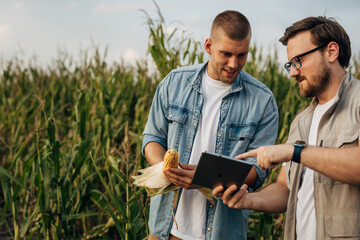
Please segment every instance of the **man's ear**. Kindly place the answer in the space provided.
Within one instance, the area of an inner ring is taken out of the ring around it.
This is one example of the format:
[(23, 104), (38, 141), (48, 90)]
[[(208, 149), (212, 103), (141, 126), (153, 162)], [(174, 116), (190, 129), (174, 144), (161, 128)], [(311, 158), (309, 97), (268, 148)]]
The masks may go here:
[(210, 38), (207, 38), (205, 41), (204, 47), (205, 47), (206, 52), (210, 55), (211, 55), (211, 51), (212, 41)]
[(338, 59), (339, 55), (339, 45), (335, 42), (333, 41), (328, 44), (328, 50), (327, 48), (328, 54), (328, 58), (329, 62), (333, 63), (334, 62)]

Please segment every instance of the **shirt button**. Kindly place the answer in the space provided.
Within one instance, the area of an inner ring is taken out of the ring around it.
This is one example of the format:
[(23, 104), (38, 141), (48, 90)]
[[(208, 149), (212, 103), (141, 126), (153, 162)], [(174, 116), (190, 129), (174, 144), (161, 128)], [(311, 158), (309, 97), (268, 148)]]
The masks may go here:
[(208, 233), (211, 229), (209, 226), (207, 229)]
[(225, 111), (224, 110), (220, 113), (225, 114)]
[(223, 136), (219, 133), (218, 136), (219, 137)]
[(190, 145), (188, 148), (189, 149), (191, 149)]
[(198, 124), (195, 122), (194, 125), (195, 126)]
[(172, 118), (172, 114), (170, 114), (169, 117)]
[(210, 207), (211, 209), (215, 207), (214, 206), (213, 204), (210, 204)]

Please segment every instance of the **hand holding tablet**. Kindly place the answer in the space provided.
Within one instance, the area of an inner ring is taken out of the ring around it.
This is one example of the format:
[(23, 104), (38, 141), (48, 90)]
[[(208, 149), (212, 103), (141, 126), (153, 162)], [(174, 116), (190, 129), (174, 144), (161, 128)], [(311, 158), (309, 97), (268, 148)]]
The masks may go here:
[(192, 180), (192, 184), (193, 184), (212, 189), (219, 185), (222, 185), (226, 188), (234, 184), (235, 184), (240, 188), (254, 165), (245, 161), (230, 157), (225, 156), (215, 153), (205, 151), (201, 155), (196, 171)]

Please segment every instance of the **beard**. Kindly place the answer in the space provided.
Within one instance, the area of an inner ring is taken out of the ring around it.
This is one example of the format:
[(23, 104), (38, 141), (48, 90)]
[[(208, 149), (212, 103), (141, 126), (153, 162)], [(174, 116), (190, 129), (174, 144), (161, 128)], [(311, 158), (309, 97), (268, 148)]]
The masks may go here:
[(307, 86), (301, 87), (300, 85), (300, 94), (304, 97), (315, 97), (320, 95), (326, 90), (329, 85), (330, 79), (330, 70), (324, 66), (320, 73), (312, 78), (312, 82), (311, 84), (307, 78)]

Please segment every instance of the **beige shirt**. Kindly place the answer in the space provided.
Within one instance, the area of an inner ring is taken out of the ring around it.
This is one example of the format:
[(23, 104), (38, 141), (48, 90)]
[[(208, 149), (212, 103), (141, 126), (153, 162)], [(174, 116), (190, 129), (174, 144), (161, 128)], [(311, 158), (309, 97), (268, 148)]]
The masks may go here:
[[(320, 240), (327, 239), (360, 239), (360, 186), (343, 183), (332, 179), (317, 172), (314, 172), (313, 182), (314, 184), (314, 193), (316, 220), (316, 239)], [(358, 146), (360, 125), (360, 81), (352, 77), (348, 72), (343, 79), (335, 98), (335, 102), (325, 114), (320, 122), (318, 130), (318, 138), (316, 144), (318, 146), (337, 148), (342, 148)], [(286, 166), (287, 183), (290, 191), (285, 222), (285, 226), (284, 239), (291, 240), (296, 238), (296, 216), (297, 196), (303, 165), (290, 162)], [(308, 140), (309, 133), (314, 111), (318, 101), (315, 98), (310, 105), (295, 118), (291, 126), (288, 143), (292, 143), (296, 140)]]

